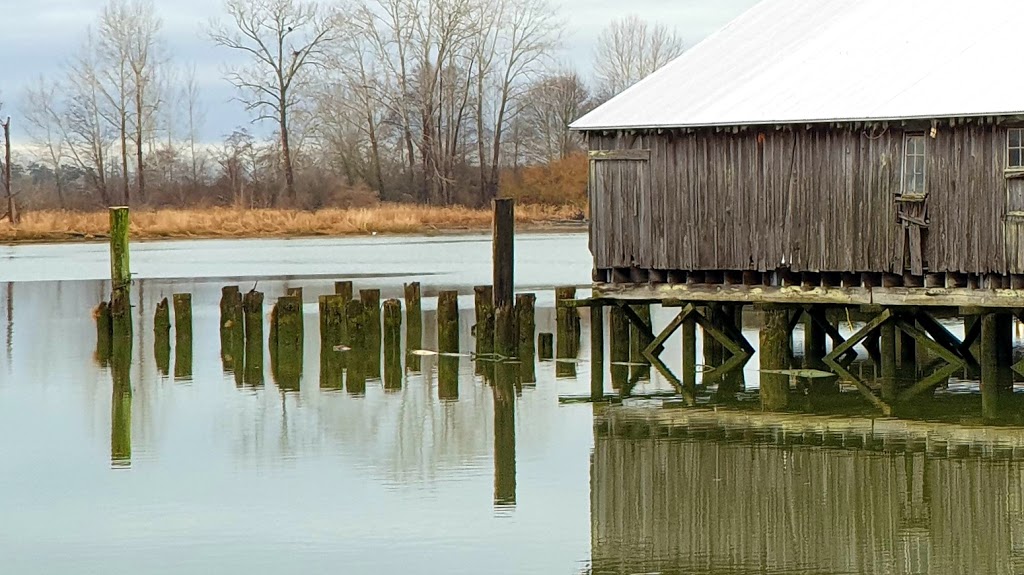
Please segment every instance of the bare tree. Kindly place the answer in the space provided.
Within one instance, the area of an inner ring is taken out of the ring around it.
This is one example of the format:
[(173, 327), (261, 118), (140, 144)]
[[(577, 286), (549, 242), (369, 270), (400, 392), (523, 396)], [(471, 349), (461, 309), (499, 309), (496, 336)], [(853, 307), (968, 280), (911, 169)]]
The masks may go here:
[(124, 13), (124, 17), (118, 19), (125, 27), (115, 32), (126, 35), (126, 45), (125, 56), (131, 72), (132, 89), (134, 98), (134, 108), (136, 160), (136, 180), (140, 202), (146, 202), (145, 167), (143, 143), (146, 132), (160, 103), (151, 99), (160, 91), (152, 90), (157, 70), (157, 61), (155, 52), (159, 50), (159, 33), (162, 23), (155, 13), (152, 0), (113, 0), (112, 7)]
[(55, 83), (49, 83), (41, 76), (35, 84), (26, 89), (23, 99), (22, 111), (26, 126), (26, 131), (38, 149), (45, 162), (53, 170), (55, 187), (60, 208), (64, 209), (67, 205), (65, 194), (64, 172), (62, 168), (67, 152), (67, 137), (63, 122), (63, 114), (60, 108), (61, 88)]
[(129, 153), (128, 149), (130, 101), (132, 99), (131, 72), (129, 64), (130, 38), (130, 30), (129, 16), (122, 1), (113, 0), (104, 9), (100, 17), (96, 47), (97, 51), (95, 58), (98, 65), (94, 69), (96, 73), (97, 85), (106, 105), (101, 108), (102, 116), (117, 132), (120, 149), (120, 171), (122, 187), (122, 200), (125, 205), (129, 205), (131, 200), (129, 177)]
[(287, 194), (291, 203), (296, 201), (292, 155), (289, 139), (290, 115), (300, 102), (299, 96), (312, 71), (323, 66), (327, 46), (334, 41), (338, 16), (334, 11), (323, 8), (316, 1), (288, 0), (226, 0), (225, 9), (231, 21), (231, 27), (218, 24), (211, 25), (210, 37), (216, 44), (245, 54), (250, 60), (248, 64), (236, 67), (228, 73), (228, 80), (242, 92), (240, 99), (247, 109), (257, 114), (256, 121), (271, 119), (277, 122)]
[(20, 218), (15, 206), (14, 196), (12, 192), (12, 171), (11, 148), (11, 136), (10, 132), (11, 122), (9, 115), (2, 124), (4, 143), (3, 178), (3, 183), (6, 199), (7, 207), (6, 218), (13, 224), (19, 224)]
[(556, 10), (545, 0), (504, 0), (503, 19), (500, 25), (497, 49), (501, 59), (496, 81), (497, 89), (495, 114), (491, 150), (492, 154), (490, 177), (485, 181), (486, 200), (496, 198), (499, 185), (502, 138), (508, 116), (510, 102), (527, 84), (532, 75), (537, 72), (545, 57), (555, 48), (560, 39), (563, 23), (556, 19)]
[(651, 24), (634, 15), (612, 21), (599, 35), (595, 58), (595, 74), (598, 85), (598, 95), (601, 100), (606, 100), (626, 89), (680, 55), (684, 50), (683, 42), (676, 31), (661, 23)]
[(582, 148), (582, 142), (578, 134), (569, 130), (568, 125), (587, 111), (590, 105), (590, 95), (580, 76), (575, 71), (566, 70), (541, 78), (532, 84), (522, 101), (522, 132), (526, 133), (527, 160), (548, 163), (564, 158)]
[(105, 206), (111, 205), (112, 199), (108, 186), (107, 152), (112, 142), (112, 134), (105, 110), (106, 99), (103, 94), (96, 56), (97, 52), (92, 34), (88, 34), (77, 58), (73, 61), (68, 70), (67, 100), (62, 125), (65, 139), (68, 143), (69, 152), (77, 165), (84, 171), (91, 185)]

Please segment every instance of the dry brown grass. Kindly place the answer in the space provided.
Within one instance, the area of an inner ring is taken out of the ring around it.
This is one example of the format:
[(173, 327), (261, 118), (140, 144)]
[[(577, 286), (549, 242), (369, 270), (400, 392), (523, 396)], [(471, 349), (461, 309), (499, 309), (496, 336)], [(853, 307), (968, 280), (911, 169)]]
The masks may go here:
[[(412, 234), (490, 229), (491, 211), (457, 207), (438, 207), (392, 204), (383, 204), (370, 208), (348, 209), (329, 209), (312, 212), (292, 210), (243, 210), (228, 208), (185, 210), (139, 210), (132, 213), (132, 239), (203, 238), (246, 238), (359, 235), (372, 233), (389, 234)], [(40, 211), (23, 214), (21, 223), (16, 226), (0, 221), (0, 242), (37, 241), (63, 241), (97, 239), (107, 237), (109, 225), (107, 212), (84, 212)], [(560, 223), (579, 221), (582, 216), (577, 208), (566, 206), (521, 205), (517, 207), (517, 221), (523, 229), (544, 229)]]

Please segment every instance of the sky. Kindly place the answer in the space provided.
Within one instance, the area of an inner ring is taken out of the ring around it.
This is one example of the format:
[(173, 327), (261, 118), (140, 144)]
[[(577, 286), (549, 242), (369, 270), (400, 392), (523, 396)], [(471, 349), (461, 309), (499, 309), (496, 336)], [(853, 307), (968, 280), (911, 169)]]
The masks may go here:
[[(24, 90), (40, 76), (58, 78), (63, 67), (81, 44), (90, 25), (95, 22), (107, 0), (0, 0), (0, 17), (6, 23), (0, 37), (0, 53), (5, 55), (0, 90), (0, 101), (4, 101), (4, 110), (13, 117), (12, 126), (17, 126), (20, 106)], [(676, 27), (688, 47), (693, 45), (753, 5), (756, 0), (564, 0), (551, 0), (561, 9), (561, 16), (567, 21), (567, 33), (559, 60), (573, 64), (587, 77), (598, 33), (613, 19), (631, 14)], [(238, 103), (231, 101), (235, 89), (223, 78), (224, 65), (230, 56), (224, 49), (215, 48), (205, 36), (207, 23), (221, 14), (221, 2), (217, 0), (153, 0), (163, 23), (163, 38), (175, 64), (195, 68), (207, 117), (200, 137), (207, 142), (219, 142), (237, 126), (249, 126), (249, 118)]]

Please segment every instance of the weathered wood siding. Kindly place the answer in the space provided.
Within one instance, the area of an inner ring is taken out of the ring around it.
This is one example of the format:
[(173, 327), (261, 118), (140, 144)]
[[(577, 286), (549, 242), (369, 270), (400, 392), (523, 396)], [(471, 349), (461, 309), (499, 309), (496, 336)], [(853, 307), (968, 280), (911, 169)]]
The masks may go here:
[[(748, 128), (738, 133), (710, 130), (633, 134), (589, 134), (590, 150), (650, 150), (650, 159), (594, 159), (591, 166), (592, 248), (598, 269), (637, 267), (656, 270), (743, 270), (770, 271), (785, 267), (797, 272), (902, 272), (903, 227), (899, 221), (896, 197), (902, 192), (904, 129)], [(1005, 178), (1006, 132), (1001, 126), (973, 124), (951, 127), (947, 124), (927, 139), (927, 216), (931, 222), (924, 235), (923, 258), (929, 272), (1010, 273), (1007, 263), (1004, 227), (1007, 199)]]

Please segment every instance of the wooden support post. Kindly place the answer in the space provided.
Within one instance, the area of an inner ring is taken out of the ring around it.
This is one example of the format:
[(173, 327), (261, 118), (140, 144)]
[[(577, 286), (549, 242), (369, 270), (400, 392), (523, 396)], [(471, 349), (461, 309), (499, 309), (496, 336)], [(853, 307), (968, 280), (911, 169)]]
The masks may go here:
[(518, 326), (518, 356), (520, 360), (521, 369), (520, 380), (524, 385), (536, 383), (536, 354), (535, 335), (536, 329), (535, 312), (536, 298), (535, 294), (517, 294), (515, 313)]
[(100, 302), (93, 312), (94, 318), (96, 322), (97, 338), (97, 342), (95, 356), (97, 363), (102, 367), (106, 367), (109, 363), (112, 352), (112, 347), (113, 329), (110, 306), (108, 302)]
[(156, 365), (159, 373), (163, 376), (169, 375), (170, 371), (170, 332), (171, 328), (170, 311), (170, 307), (167, 298), (163, 298), (157, 305), (155, 310), (153, 323), (154, 329), (154, 356)]
[[(722, 344), (708, 334), (707, 330), (703, 330), (702, 342), (705, 371), (709, 371), (710, 368), (720, 366), (724, 360), (724, 348)], [(712, 304), (707, 306), (704, 314), (710, 324), (716, 327), (720, 325), (721, 312), (721, 308), (720, 304)], [(716, 382), (704, 381), (705, 385)]]
[(538, 356), (541, 361), (551, 361), (554, 357), (554, 334), (545, 332), (538, 334)]
[(263, 344), (263, 309), (264, 297), (263, 293), (253, 290), (243, 295), (243, 305), (245, 348), (243, 383), (248, 386), (258, 387), (263, 384), (264, 349)]
[(824, 364), (822, 360), (827, 353), (826, 344), (826, 332), (823, 326), (819, 324), (808, 314), (804, 314), (804, 355), (802, 365), (803, 369), (810, 369), (819, 370), (824, 369)]
[(128, 207), (112, 207), (109, 211), (110, 239), (110, 258), (112, 289), (112, 312), (116, 314), (126, 311), (117, 304), (128, 305), (131, 280), (129, 244), (130, 215)]
[(590, 307), (591, 361), (591, 399), (596, 401), (604, 398), (604, 378), (605, 374), (604, 357), (604, 308), (600, 304)]
[[(742, 392), (745, 387), (745, 379), (742, 364), (736, 368), (725, 371), (719, 383), (718, 392), (718, 397), (726, 401), (732, 401), (737, 393)], [(739, 304), (728, 304), (721, 307), (721, 329), (727, 334), (733, 333), (742, 334), (743, 316), (743, 306)], [(723, 344), (721, 352), (723, 363), (729, 356), (728, 349)]]
[(337, 349), (345, 339), (345, 326), (346, 322), (345, 307), (349, 301), (343, 295), (325, 295), (319, 297), (320, 339), (320, 389), (335, 390), (343, 389), (343, 372), (345, 353)]
[[(640, 330), (636, 325), (630, 324), (630, 370), (629, 381), (634, 382), (651, 378), (649, 361), (642, 353), (653, 341), (648, 332)], [(649, 304), (629, 306), (640, 318), (649, 328), (652, 324), (651, 317), (651, 309)]]
[[(422, 350), (422, 338), (423, 331), (422, 324), (421, 285), (417, 282), (404, 285), (404, 291), (406, 310), (406, 348), (409, 352)], [(408, 369), (416, 374), (421, 371), (421, 356), (410, 352), (407, 356)]]
[(981, 380), (983, 415), (986, 419), (995, 419), (999, 417), (999, 404), (1002, 397), (1012, 391), (1012, 349), (1013, 335), (1012, 330), (1013, 322), (1011, 314), (1001, 312), (984, 314), (981, 318), (981, 332), (980, 336), (981, 354)]
[(438, 349), (439, 353), (458, 353), (460, 348), (459, 335), (459, 320), (458, 293), (454, 291), (443, 291), (439, 293), (437, 311)]
[(400, 390), (403, 384), (403, 375), (401, 341), (402, 315), (401, 302), (396, 299), (388, 299), (383, 306), (383, 349), (384, 371), (384, 388), (389, 391)]
[[(474, 327), (475, 343), (475, 349), (477, 357), (491, 357), (495, 351), (495, 313), (496, 309), (494, 304), (495, 298), (493, 288), (489, 286), (478, 286), (474, 288), (475, 304), (475, 318), (476, 322)], [(481, 368), (482, 364), (478, 362), (477, 367)]]
[(365, 394), (367, 362), (366, 358), (368, 345), (368, 329), (366, 324), (368, 316), (361, 300), (350, 300), (346, 305), (345, 311), (346, 317), (346, 332), (350, 349), (346, 364), (345, 386), (348, 393), (356, 396)]
[(224, 286), (222, 290), (222, 295), (220, 303), (220, 334), (222, 366), (225, 372), (237, 374), (240, 383), (244, 358), (244, 328), (242, 314), (242, 296), (238, 286)]
[(625, 390), (629, 382), (630, 343), (631, 325), (623, 309), (617, 306), (612, 306), (609, 311), (609, 350), (611, 382), (614, 390)]
[(696, 329), (697, 327), (696, 319), (692, 316), (685, 320), (681, 327), (682, 333), (682, 381), (684, 389), (692, 394), (696, 392), (697, 378), (696, 349), (697, 335)]
[(896, 399), (898, 393), (897, 378), (897, 329), (894, 321), (889, 320), (880, 326), (880, 344), (881, 374), (880, 381), (883, 401), (891, 405)]
[(283, 391), (298, 391), (300, 388), (303, 364), (304, 332), (302, 299), (297, 295), (290, 295), (279, 298), (274, 309), (274, 330), (276, 342), (276, 354), (273, 366), (278, 385)]
[(762, 308), (763, 324), (760, 334), (760, 392), (762, 408), (768, 411), (784, 410), (788, 405), (790, 390), (790, 377), (783, 374), (765, 372), (788, 370), (791, 353), (791, 339), (789, 331), (789, 312), (786, 308), (766, 306)]
[(507, 198), (494, 199), (493, 206), (494, 213), (493, 224), (493, 272), (494, 308), (511, 307), (514, 302), (514, 236), (515, 232), (514, 209), (514, 200)]
[(367, 378), (381, 378), (382, 327), (381, 306), (381, 294), (379, 289), (366, 289), (359, 292), (364, 311), (367, 315), (366, 323), (367, 333), (367, 347), (366, 351), (367, 373)]
[[(917, 345), (913, 336), (901, 330), (898, 342), (899, 371), (901, 379), (916, 380), (917, 376)], [(911, 317), (903, 319), (913, 324), (917, 322)]]
[(187, 379), (192, 377), (193, 339), (192, 312), (192, 303), (191, 294), (179, 294), (172, 295), (174, 312), (175, 332), (175, 366), (174, 370), (176, 379)]

